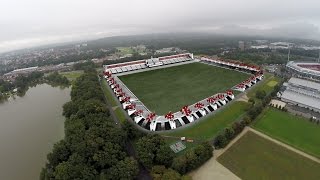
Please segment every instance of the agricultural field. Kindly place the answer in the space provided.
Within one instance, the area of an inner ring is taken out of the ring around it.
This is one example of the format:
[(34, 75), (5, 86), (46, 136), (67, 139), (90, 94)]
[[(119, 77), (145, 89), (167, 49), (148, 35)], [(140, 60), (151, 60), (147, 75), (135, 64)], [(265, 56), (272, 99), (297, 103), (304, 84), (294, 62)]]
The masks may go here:
[(192, 63), (189, 64), (154, 70), (122, 76), (119, 77), (128, 88), (152, 111), (159, 115), (162, 115), (170, 111), (175, 112), (185, 105), (189, 105), (220, 92), (224, 92), (239, 83), (248, 78), (251, 75), (235, 71), (199, 63)]
[(218, 112), (213, 114), (198, 122), (197, 122), (191, 126), (182, 129), (178, 129), (172, 132), (167, 133), (163, 133), (166, 135), (171, 136), (181, 137), (184, 136), (191, 139), (203, 141), (208, 140), (210, 140), (217, 135), (220, 131), (240, 118), (245, 113), (247, 108), (249, 105), (248, 103), (241, 101), (234, 101), (236, 102), (231, 102), (232, 104), (227, 105), (225, 108)]
[(314, 123), (309, 122), (309, 120), (302, 117), (296, 116), (279, 110), (274, 108), (268, 108), (263, 114), (255, 123), (253, 126), (256, 129), (270, 136), (305, 152), (316, 157), (320, 158), (320, 126)]
[(270, 141), (250, 131), (249, 131), (229, 148), (229, 149), (218, 158), (218, 161), (236, 175), (242, 179), (250, 180), (263, 179), (281, 180), (288, 179), (292, 180), (296, 179), (299, 180), (303, 179), (312, 180), (316, 180), (320, 179), (320, 164), (304, 157), (296, 153)]

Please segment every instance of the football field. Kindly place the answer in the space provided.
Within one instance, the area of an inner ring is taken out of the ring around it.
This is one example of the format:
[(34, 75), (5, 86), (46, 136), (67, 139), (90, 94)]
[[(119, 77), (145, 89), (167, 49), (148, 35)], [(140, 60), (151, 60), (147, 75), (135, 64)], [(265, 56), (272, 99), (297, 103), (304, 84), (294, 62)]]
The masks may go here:
[(236, 71), (217, 67), (199, 63), (192, 63), (183, 65), (142, 72), (123, 76), (119, 76), (123, 83), (146, 105), (148, 109), (159, 115), (162, 115), (170, 111), (175, 112), (185, 105), (189, 105), (220, 92), (224, 92), (239, 83), (247, 79), (250, 75)]

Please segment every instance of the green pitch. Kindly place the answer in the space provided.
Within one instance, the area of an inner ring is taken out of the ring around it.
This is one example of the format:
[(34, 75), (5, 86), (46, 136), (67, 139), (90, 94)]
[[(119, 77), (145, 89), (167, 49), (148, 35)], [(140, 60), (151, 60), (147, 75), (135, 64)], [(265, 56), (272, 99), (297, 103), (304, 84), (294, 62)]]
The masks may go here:
[(223, 154), (218, 159), (219, 162), (235, 174), (242, 179), (250, 180), (265, 179), (279, 180), (290, 179), (295, 179), (299, 180), (303, 179), (310, 180), (318, 180), (320, 176), (320, 164), (304, 157), (298, 154), (272, 142), (255, 134), (252, 132), (248, 132), (234, 144)]
[(250, 75), (235, 71), (199, 63), (192, 63), (190, 64), (182, 65), (166, 68), (149, 71), (133, 74), (122, 76), (119, 77), (132, 92), (152, 111), (160, 115), (162, 115), (170, 111), (175, 112), (179, 110), (183, 106), (192, 104), (216, 93), (225, 91), (235, 85), (247, 79)]
[(319, 158), (320, 158), (320, 126), (314, 123), (309, 122), (309, 120), (304, 118), (292, 115), (286, 112), (281, 111), (273, 108), (269, 108), (258, 121), (254, 124), (254, 128), (272, 137), (306, 152)]

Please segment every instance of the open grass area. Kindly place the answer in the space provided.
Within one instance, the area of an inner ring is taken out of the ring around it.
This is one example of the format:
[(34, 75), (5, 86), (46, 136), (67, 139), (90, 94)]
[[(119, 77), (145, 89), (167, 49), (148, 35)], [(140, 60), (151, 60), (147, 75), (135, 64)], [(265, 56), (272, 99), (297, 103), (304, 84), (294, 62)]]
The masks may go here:
[(264, 90), (266, 93), (267, 94), (271, 93), (274, 88), (281, 80), (279, 77), (276, 77), (270, 74), (265, 73), (267, 74), (263, 75), (265, 76), (265, 79), (261, 82), (256, 85), (250, 89), (251, 90), (247, 93), (247, 97), (256, 99), (255, 96), (256, 92), (259, 90)]
[(107, 81), (104, 79), (101, 80), (102, 89), (105, 95), (105, 97), (106, 97), (108, 101), (111, 105), (113, 107), (117, 106), (117, 104), (115, 98), (107, 88), (108, 88), (107, 85), (108, 87)]
[(132, 54), (134, 52), (132, 48), (130, 47), (117, 47), (117, 48), (120, 52), (121, 55)]
[(274, 108), (270, 108), (265, 111), (263, 115), (254, 123), (254, 128), (272, 137), (303, 151), (319, 158), (320, 158), (320, 126), (310, 122), (307, 119), (284, 112)]
[(288, 179), (292, 180), (296, 179), (299, 180), (303, 179), (310, 180), (316, 180), (320, 179), (320, 164), (304, 157), (298, 154), (259, 136), (254, 133), (249, 131), (223, 154), (218, 159), (219, 162), (235, 174), (242, 179), (251, 180), (263, 179), (282, 180)]
[(60, 74), (64, 76), (70, 80), (72, 81), (81, 76), (84, 72), (82, 71), (69, 71), (67, 72), (61, 72)]
[(229, 105), (219, 112), (199, 121), (201, 122), (197, 122), (191, 126), (182, 129), (178, 129), (174, 131), (168, 133), (164, 133), (165, 135), (181, 137), (185, 136), (185, 137), (197, 140), (210, 140), (215, 137), (218, 133), (226, 127), (231, 124), (239, 118), (245, 113), (246, 109), (249, 104), (245, 102), (241, 101), (236, 101)]
[(152, 111), (160, 115), (162, 115), (170, 111), (175, 112), (185, 105), (189, 105), (215, 94), (219, 92), (223, 92), (244, 80), (248, 78), (251, 75), (235, 71), (199, 63), (192, 63), (183, 65), (149, 71), (129, 75), (121, 76), (119, 77), (134, 94)]
[(118, 107), (118, 108), (114, 110), (115, 114), (120, 122), (123, 123), (126, 121), (126, 117), (124, 113), (121, 108), (122, 107)]

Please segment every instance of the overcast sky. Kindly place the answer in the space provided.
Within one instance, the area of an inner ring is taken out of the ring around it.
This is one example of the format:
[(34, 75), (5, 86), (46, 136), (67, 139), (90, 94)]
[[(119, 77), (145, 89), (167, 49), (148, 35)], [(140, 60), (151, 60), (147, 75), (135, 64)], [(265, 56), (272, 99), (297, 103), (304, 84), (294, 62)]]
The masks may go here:
[(285, 36), (316, 39), (320, 39), (320, 0), (0, 0), (0, 52), (39, 45), (97, 38), (118, 35), (123, 35), (164, 32), (197, 31), (206, 31), (229, 34), (264, 35)]

